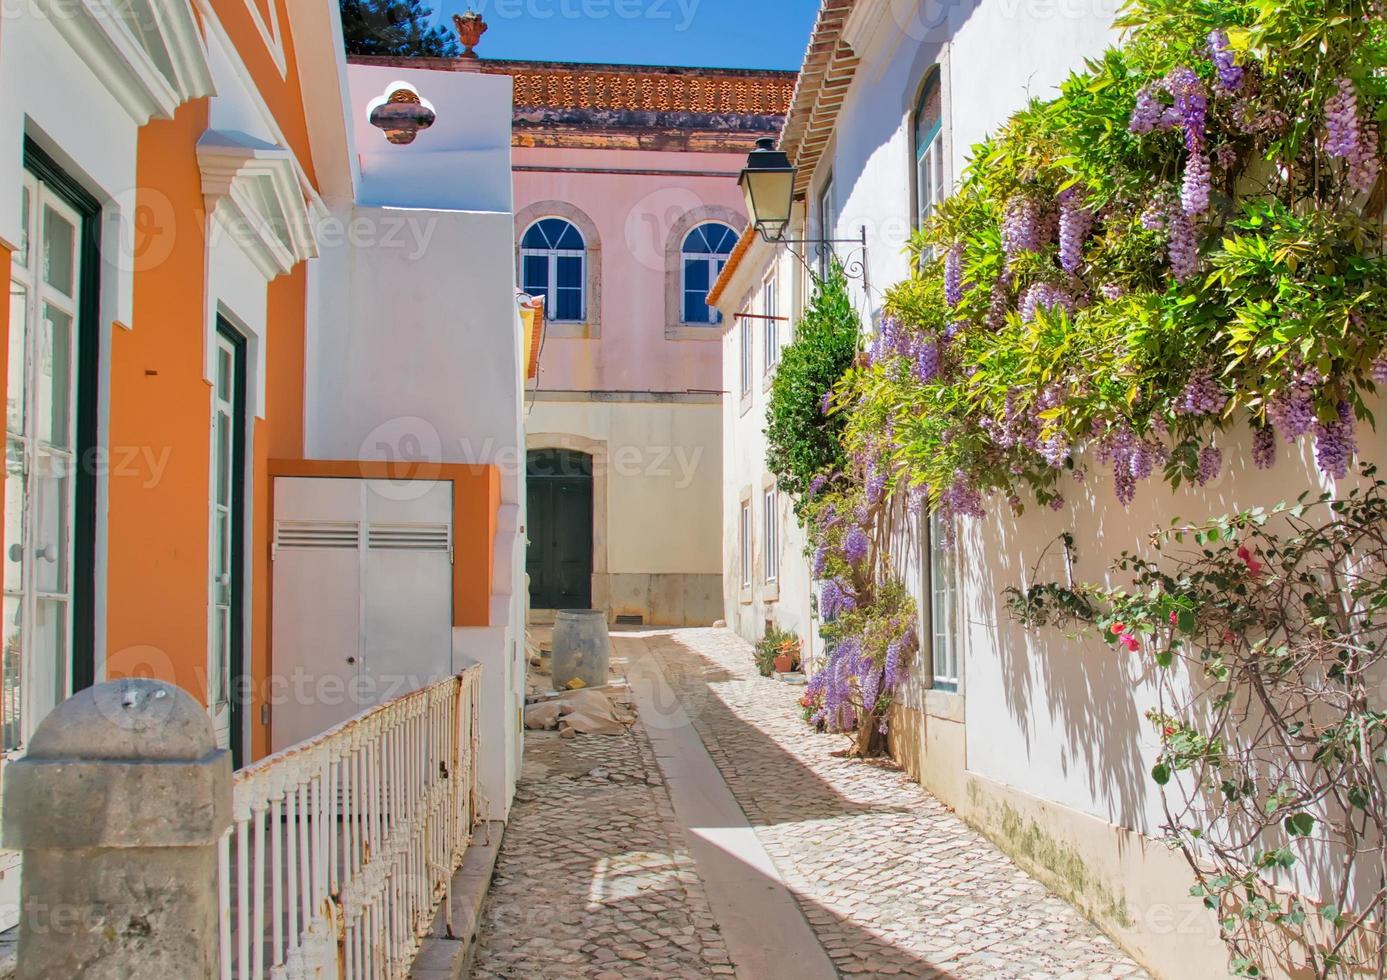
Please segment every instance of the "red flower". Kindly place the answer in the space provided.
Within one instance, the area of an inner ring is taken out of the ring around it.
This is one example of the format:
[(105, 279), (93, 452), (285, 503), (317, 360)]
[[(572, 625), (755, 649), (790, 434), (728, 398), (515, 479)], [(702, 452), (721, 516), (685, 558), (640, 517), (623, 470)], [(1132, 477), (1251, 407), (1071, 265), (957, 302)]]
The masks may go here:
[(1178, 625), (1179, 620), (1179, 616), (1177, 611), (1172, 611), (1169, 617), (1169, 621), (1172, 626)]
[(1115, 636), (1122, 636), (1126, 631), (1126, 625), (1118, 621), (1111, 626), (1111, 633)]
[(1123, 633), (1119, 638), (1119, 642), (1130, 652), (1136, 652), (1139, 648), (1139, 644), (1135, 637), (1127, 633)]
[(1178, 730), (1175, 726), (1168, 725), (1163, 727), (1163, 734), (1168, 737), (1176, 734)]
[(1250, 575), (1254, 578), (1259, 577), (1262, 571), (1263, 566), (1261, 562), (1256, 559), (1248, 547), (1244, 545), (1237, 548), (1237, 555), (1244, 562), (1248, 569)]

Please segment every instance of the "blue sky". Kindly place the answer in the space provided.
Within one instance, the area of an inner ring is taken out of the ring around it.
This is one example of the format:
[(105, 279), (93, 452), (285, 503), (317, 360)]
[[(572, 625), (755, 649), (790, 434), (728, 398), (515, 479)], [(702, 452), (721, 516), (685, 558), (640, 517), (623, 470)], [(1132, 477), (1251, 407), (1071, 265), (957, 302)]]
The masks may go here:
[(798, 69), (819, 4), (816, 0), (431, 0), (435, 13), (450, 23), (452, 14), (474, 9), (482, 13), (490, 27), (477, 52), (487, 58), (652, 64), (717, 67)]

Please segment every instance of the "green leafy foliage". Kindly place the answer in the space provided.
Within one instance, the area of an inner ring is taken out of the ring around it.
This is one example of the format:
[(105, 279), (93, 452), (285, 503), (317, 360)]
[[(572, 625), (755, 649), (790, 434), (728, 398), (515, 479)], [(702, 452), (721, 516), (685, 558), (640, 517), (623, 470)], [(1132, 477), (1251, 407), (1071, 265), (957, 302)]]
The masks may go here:
[(354, 55), (402, 57), (455, 57), (461, 52), (457, 40), (446, 27), (433, 24), (433, 11), (420, 0), (339, 0), (345, 44), (348, 53)]
[[(1387, 27), (1378, 4), (1365, 0), (1271, 3), (1261, 0), (1132, 0), (1122, 14), (1127, 40), (1068, 79), (1056, 99), (1031, 104), (975, 150), (961, 186), (914, 240), (915, 274), (889, 291), (886, 305), (892, 340), (848, 373), (834, 400), (852, 409), (844, 439), (849, 452), (880, 459), (894, 485), (922, 489), (937, 508), (976, 513), (973, 501), (997, 492), (1019, 512), (1027, 489), (1039, 503), (1058, 506), (1067, 489), (1086, 476), (1084, 446), (1096, 448), (1097, 465), (1112, 466), (1117, 497), (1125, 504), (1148, 473), (1175, 485), (1208, 480), (1221, 464), (1222, 431), (1246, 423), (1264, 433), (1303, 386), (1310, 416), (1278, 439), (1308, 435), (1322, 450), (1352, 439), (1352, 420), (1372, 421), (1362, 397), (1387, 370), (1387, 268), (1382, 237), (1383, 177), (1372, 194), (1359, 190), (1329, 133), (1330, 107), (1345, 83), (1353, 90), (1364, 153), (1380, 161), (1387, 109)], [(1207, 101), (1207, 113), (1186, 131), (1171, 92), (1176, 77), (1189, 78)], [(1243, 79), (1236, 91), (1220, 89), (1209, 38), (1222, 31)], [(1162, 122), (1146, 133), (1132, 128), (1139, 97), (1155, 100)], [(1207, 207), (1191, 204), (1191, 167), (1208, 166)], [(1191, 386), (1213, 390), (1208, 408), (1189, 409)], [(946, 289), (951, 258), (957, 261), (959, 296)], [(1077, 231), (1061, 223), (1077, 212), (1086, 222)], [(1332, 450), (1320, 466), (1340, 476)], [(1189, 254), (1177, 257), (1177, 240), (1187, 233)]]
[(850, 367), (857, 350), (860, 322), (849, 295), (843, 270), (835, 267), (825, 279), (816, 280), (816, 291), (795, 330), (794, 341), (783, 349), (772, 383), (767, 418), (767, 467), (776, 476), (780, 490), (793, 496), (799, 513), (814, 476), (840, 470), (844, 463), (841, 435), (847, 420), (844, 414), (823, 411), (823, 399)]

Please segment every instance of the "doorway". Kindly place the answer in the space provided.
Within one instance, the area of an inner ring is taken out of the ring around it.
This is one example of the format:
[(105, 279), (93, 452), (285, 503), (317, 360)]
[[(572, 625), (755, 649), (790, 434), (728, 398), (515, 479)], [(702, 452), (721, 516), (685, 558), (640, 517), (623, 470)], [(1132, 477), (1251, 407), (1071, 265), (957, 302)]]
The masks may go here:
[(593, 546), (593, 464), (591, 455), (568, 450), (544, 449), (529, 452), (527, 458), (527, 492), (529, 539), (527, 562), (532, 607), (538, 609), (587, 609), (592, 607)]

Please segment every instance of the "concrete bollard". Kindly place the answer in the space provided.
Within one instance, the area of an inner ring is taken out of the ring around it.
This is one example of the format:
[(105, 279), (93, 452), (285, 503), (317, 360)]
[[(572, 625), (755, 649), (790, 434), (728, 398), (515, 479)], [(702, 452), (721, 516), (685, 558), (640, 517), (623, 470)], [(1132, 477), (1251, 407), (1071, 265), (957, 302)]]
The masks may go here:
[(132, 678), (84, 690), (60, 705), (38, 726), (25, 757), (8, 765), (4, 776), (3, 845), (23, 852), (18, 980), (52, 980), (81, 977), (85, 980), (200, 980), (218, 975), (218, 841), (231, 822), (231, 768), (229, 752), (217, 749), (208, 712), (186, 692), (163, 682)]

